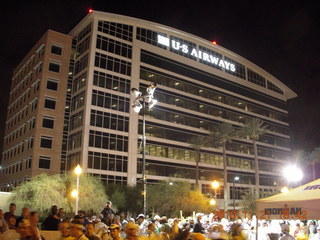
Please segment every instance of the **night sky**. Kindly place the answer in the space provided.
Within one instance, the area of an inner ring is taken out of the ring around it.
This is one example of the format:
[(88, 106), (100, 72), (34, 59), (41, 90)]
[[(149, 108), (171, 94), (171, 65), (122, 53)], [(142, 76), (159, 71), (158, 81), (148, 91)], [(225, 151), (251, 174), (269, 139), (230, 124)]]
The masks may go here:
[(3, 131), (8, 99), (11, 77), (13, 69), (49, 28), (66, 34), (86, 15), (89, 8), (96, 10), (126, 15), (159, 23), (185, 31), (211, 41), (215, 40), (220, 45), (236, 53), (258, 65), (276, 77), (298, 94), (298, 98), (290, 101), (289, 105), (292, 145), (292, 149), (302, 149), (309, 151), (320, 146), (320, 82), (320, 49), (319, 45), (320, 33), (320, 1), (218, 1), (187, 1), (139, 1), (135, 0), (127, 1), (116, 0), (112, 1), (79, 1), (66, 0), (64, 1), (13, 1), (1, 5), (0, 24), (1, 29), (0, 40), (1, 45), (0, 66), (1, 85), (0, 90), (0, 106), (2, 110), (0, 114), (0, 145), (3, 140)]

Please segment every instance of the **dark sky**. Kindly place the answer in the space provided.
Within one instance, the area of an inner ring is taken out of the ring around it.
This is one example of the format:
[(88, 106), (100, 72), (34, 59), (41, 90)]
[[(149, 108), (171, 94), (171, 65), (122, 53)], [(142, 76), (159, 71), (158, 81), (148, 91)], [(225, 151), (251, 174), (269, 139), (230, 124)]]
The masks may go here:
[(135, 0), (127, 1), (116, 0), (94, 1), (82, 1), (66, 0), (64, 1), (12, 1), (1, 5), (0, 24), (1, 29), (0, 40), (1, 45), (0, 66), (1, 85), (0, 90), (0, 123), (1, 129), (0, 134), (1, 142), (3, 137), (3, 130), (7, 105), (10, 79), (13, 69), (48, 29), (67, 33), (87, 14), (87, 10), (91, 7), (96, 10), (109, 12), (131, 16), (164, 24), (193, 34), (209, 40), (216, 40), (218, 44), (246, 58), (272, 74), (298, 94), (298, 98), (290, 101), (289, 105), (292, 145), (292, 149), (303, 149), (309, 151), (316, 147), (320, 146), (320, 115), (319, 111), (320, 97), (320, 49), (319, 45), (320, 33), (320, 1), (278, 1), (213, 1), (189, 1), (167, 0), (159, 1), (139, 1)]

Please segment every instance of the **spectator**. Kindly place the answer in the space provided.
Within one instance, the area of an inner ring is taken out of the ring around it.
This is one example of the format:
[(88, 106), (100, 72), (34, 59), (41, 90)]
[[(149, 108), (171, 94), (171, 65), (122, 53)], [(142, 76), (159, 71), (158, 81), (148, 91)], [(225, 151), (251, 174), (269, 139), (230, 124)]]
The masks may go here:
[(201, 220), (203, 215), (201, 213), (197, 213), (196, 216), (196, 220), (197, 218), (196, 222), (193, 227), (193, 232), (196, 233), (202, 233), (202, 234), (204, 233), (204, 229), (201, 223)]
[(65, 212), (64, 208), (60, 208), (57, 215), (60, 221), (62, 222), (64, 220)]
[(6, 212), (4, 215), (4, 219), (6, 220), (7, 224), (8, 222), (10, 218), (10, 217), (14, 217), (16, 220), (16, 215), (15, 217), (14, 213), (16, 209), (16, 205), (13, 203), (12, 202), (9, 206), (9, 212)]
[(6, 231), (9, 229), (7, 228), (9, 228), (7, 223), (4, 218), (3, 214), (3, 210), (1, 208), (0, 210), (0, 232), (1, 234)]
[(281, 228), (283, 235), (279, 240), (294, 240), (295, 238), (291, 235), (289, 233), (290, 229), (288, 224), (283, 224), (281, 227)]
[(104, 235), (107, 235), (107, 229), (108, 229), (107, 225), (103, 223), (99, 217), (93, 216), (91, 219), (91, 220), (94, 224), (94, 230), (95, 234), (101, 238), (102, 239), (104, 239)]
[(146, 233), (148, 226), (148, 222), (145, 218), (144, 214), (139, 214), (136, 220), (137, 220), (137, 224), (139, 225), (139, 234), (140, 236), (145, 235), (146, 235)]
[(125, 229), (127, 236), (126, 235), (126, 240), (138, 240), (138, 230), (139, 226), (130, 221), (126, 226), (126, 229)]
[(247, 239), (245, 235), (242, 230), (241, 225), (237, 223), (235, 223), (231, 226), (230, 233), (231, 239), (236, 240), (245, 240)]
[(74, 220), (72, 223), (72, 233), (71, 231), (73, 238), (74, 236), (75, 240), (88, 240), (88, 239), (83, 233), (83, 224), (82, 222), (78, 220)]
[(112, 222), (113, 216), (115, 215), (115, 211), (111, 208), (112, 204), (111, 201), (108, 201), (105, 206), (101, 213), (102, 215), (103, 213), (104, 221), (103, 221), (106, 225), (110, 226)]
[(33, 211), (31, 213), (30, 211), (30, 215), (29, 218), (31, 231), (35, 239), (40, 240), (44, 239), (44, 237), (40, 235), (40, 232), (38, 226), (39, 221), (39, 217), (38, 212)]
[(55, 231), (57, 232), (60, 221), (57, 216), (58, 210), (57, 206), (55, 205), (51, 207), (50, 215), (46, 218), (42, 224), (42, 230)]
[(17, 229), (16, 224), (16, 220), (15, 216), (10, 216), (8, 221), (7, 222), (7, 223), (9, 227), (9, 229), (13, 229), (13, 230)]
[(18, 229), (18, 231), (20, 235), (20, 240), (37, 240), (37, 239), (33, 237), (31, 229), (30, 222), (28, 219), (23, 219), (25, 220), (20, 221)]
[(95, 234), (94, 229), (94, 224), (90, 222), (88, 224), (87, 222), (86, 229), (86, 237), (90, 240), (101, 240), (101, 238), (97, 235)]
[(24, 219), (28, 219), (30, 214), (30, 212), (28, 208), (26, 207), (25, 206), (22, 210), (22, 212), (21, 216), (17, 217), (16, 222), (16, 227), (18, 227), (20, 222)]
[(110, 227), (110, 235), (112, 239), (113, 240), (122, 240), (122, 239), (119, 234), (120, 234), (120, 229), (119, 225), (115, 224), (112, 224)]
[(71, 236), (71, 223), (67, 221), (62, 221), (59, 225), (59, 230), (61, 233), (61, 238), (58, 240), (74, 240), (75, 238)]

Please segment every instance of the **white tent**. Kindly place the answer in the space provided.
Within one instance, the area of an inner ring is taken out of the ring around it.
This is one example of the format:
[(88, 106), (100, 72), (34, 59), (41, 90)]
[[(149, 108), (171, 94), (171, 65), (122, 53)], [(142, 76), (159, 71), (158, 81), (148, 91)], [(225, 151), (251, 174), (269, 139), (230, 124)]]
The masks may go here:
[(320, 179), (314, 181), (309, 183), (293, 189), (287, 192), (281, 193), (267, 198), (256, 200), (257, 217), (259, 220), (278, 219), (289, 220), (293, 220), (320, 219)]

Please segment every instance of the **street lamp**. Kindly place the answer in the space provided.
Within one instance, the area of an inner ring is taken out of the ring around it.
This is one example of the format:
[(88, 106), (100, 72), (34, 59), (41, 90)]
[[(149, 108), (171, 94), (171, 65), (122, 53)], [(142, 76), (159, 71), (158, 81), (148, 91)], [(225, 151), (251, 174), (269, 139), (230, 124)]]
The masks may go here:
[(280, 193), (285, 193), (289, 191), (288, 187), (284, 186), (285, 187), (282, 187), (280, 191), (282, 192)]
[(216, 200), (217, 196), (217, 190), (219, 187), (219, 182), (215, 180), (216, 181), (211, 182), (213, 183), (211, 184), (213, 189), (214, 189), (215, 195), (214, 196)]
[(236, 175), (233, 179), (233, 208), (235, 212), (235, 181), (239, 181), (237, 180), (241, 179), (237, 176)]
[(77, 176), (77, 182), (76, 189), (73, 190), (71, 194), (72, 194), (73, 198), (74, 196), (76, 201), (75, 211), (75, 215), (78, 215), (78, 211), (79, 195), (79, 182), (80, 176), (82, 172), (82, 169), (79, 164), (78, 164), (76, 168), (75, 167), (74, 172)]
[(157, 102), (153, 95), (156, 88), (156, 83), (152, 83), (146, 87), (146, 93), (142, 96), (142, 92), (135, 88), (131, 88), (131, 94), (134, 98), (134, 100), (132, 106), (133, 110), (137, 113), (139, 113), (142, 108), (143, 110), (143, 129), (142, 136), (143, 134), (142, 146), (143, 150), (142, 154), (143, 166), (142, 174), (143, 188), (144, 189), (143, 194), (143, 211), (145, 216), (146, 216), (147, 210), (147, 198), (146, 177), (145, 169), (146, 165), (145, 154), (146, 145), (145, 124), (145, 116), (146, 102), (149, 109), (151, 109)]
[(288, 166), (283, 169), (283, 173), (285, 177), (288, 181), (289, 182), (297, 182), (302, 180), (303, 176), (303, 172), (295, 165), (290, 165), (292, 166)]
[(216, 200), (215, 199), (211, 199), (210, 201), (210, 205), (214, 206), (216, 204)]

